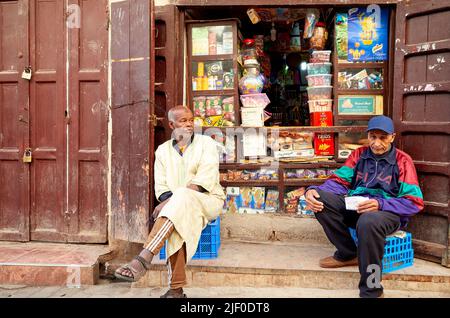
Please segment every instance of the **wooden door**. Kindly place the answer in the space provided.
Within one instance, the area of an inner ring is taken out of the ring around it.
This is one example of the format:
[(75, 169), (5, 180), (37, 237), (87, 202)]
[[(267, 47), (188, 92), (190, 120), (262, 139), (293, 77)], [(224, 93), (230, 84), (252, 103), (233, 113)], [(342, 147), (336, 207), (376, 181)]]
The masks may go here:
[(70, 0), (68, 5), (79, 9), (80, 18), (79, 27), (68, 28), (68, 80), (68, 112), (66, 117), (68, 146), (67, 168), (68, 187), (67, 196), (67, 208), (64, 212), (67, 228), (68, 242), (101, 243), (107, 241), (107, 204), (106, 200), (107, 186), (107, 126), (108, 110), (107, 101), (108, 33), (108, 5), (107, 0)]
[(28, 137), (29, 125), (28, 101), (29, 95), (29, 82), (21, 78), (22, 72), (29, 64), (28, 35), (28, 8), (27, 1), (0, 1), (0, 240), (25, 241), (29, 240), (29, 165), (23, 163), (22, 158), (25, 148), (29, 147)]
[(150, 186), (153, 179), (152, 159), (153, 149), (152, 137), (154, 130), (151, 117), (154, 113), (153, 85), (154, 79), (154, 39), (153, 16), (153, 1), (143, 0), (127, 0), (111, 4), (111, 20), (112, 102), (112, 141), (111, 204), (112, 212), (111, 237), (132, 242), (143, 242), (148, 236), (151, 205)]
[(65, 6), (64, 1), (56, 0), (35, 0), (30, 2), (29, 20), (30, 26), (30, 63), (33, 74), (30, 83), (30, 113), (29, 120), (30, 146), (32, 150), (33, 160), (30, 165), (31, 173), (30, 179), (31, 195), (30, 228), (31, 240), (65, 242), (67, 229), (65, 218), (66, 203), (65, 196), (67, 190), (65, 181), (67, 152), (66, 127), (64, 120), (67, 99), (65, 87), (66, 83), (65, 20)]
[[(108, 23), (107, 0), (64, 1), (60, 0), (21, 0), (17, 1), (0, 1), (0, 181), (0, 240), (4, 240), (99, 243), (107, 242), (106, 198), (107, 160), (107, 71)], [(32, 163), (22, 163), (23, 152), (28, 148), (32, 150)], [(31, 81), (21, 78), (22, 70), (31, 65), (32, 73)], [(66, 23), (73, 13), (77, 15), (75, 23)]]
[(398, 146), (413, 157), (418, 173), (420, 186), (424, 194), (425, 210), (411, 219), (409, 228), (413, 235), (415, 252), (416, 256), (428, 259), (450, 267), (449, 252), (450, 231), (449, 233), (450, 216), (450, 107), (450, 29), (448, 25), (450, 20), (450, 0), (432, 0), (426, 1), (413, 0), (400, 2), (397, 7), (396, 18), (394, 86), (393, 114), (398, 135)]

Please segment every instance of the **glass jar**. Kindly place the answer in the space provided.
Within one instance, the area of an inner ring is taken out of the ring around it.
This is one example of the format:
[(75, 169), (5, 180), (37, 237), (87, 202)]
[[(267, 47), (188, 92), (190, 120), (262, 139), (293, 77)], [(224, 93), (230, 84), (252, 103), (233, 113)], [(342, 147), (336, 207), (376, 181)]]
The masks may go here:
[(326, 29), (325, 23), (321, 22), (317, 22), (315, 27), (314, 30), (313, 35), (310, 39), (310, 48), (313, 49), (318, 50), (322, 50), (325, 48), (326, 42), (328, 38), (328, 33)]
[(255, 42), (255, 40), (253, 39), (244, 39), (243, 42), (242, 51), (241, 56), (242, 54), (242, 61), (245, 65), (245, 61), (248, 60), (255, 60), (256, 62), (257, 56)]
[(265, 80), (264, 76), (260, 72), (258, 64), (251, 64), (247, 63), (243, 66), (245, 67), (242, 77), (239, 82), (239, 87), (240, 93), (244, 95), (249, 94), (254, 94), (261, 93), (263, 89)]

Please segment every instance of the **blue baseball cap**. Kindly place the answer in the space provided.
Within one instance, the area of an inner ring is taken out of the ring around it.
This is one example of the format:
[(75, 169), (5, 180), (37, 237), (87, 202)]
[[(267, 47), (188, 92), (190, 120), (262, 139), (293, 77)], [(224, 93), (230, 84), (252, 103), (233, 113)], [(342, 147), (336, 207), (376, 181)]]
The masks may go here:
[(392, 119), (386, 116), (382, 115), (380, 116), (376, 116), (370, 119), (368, 123), (367, 133), (368, 132), (372, 130), (380, 130), (390, 134), (394, 133), (394, 125)]

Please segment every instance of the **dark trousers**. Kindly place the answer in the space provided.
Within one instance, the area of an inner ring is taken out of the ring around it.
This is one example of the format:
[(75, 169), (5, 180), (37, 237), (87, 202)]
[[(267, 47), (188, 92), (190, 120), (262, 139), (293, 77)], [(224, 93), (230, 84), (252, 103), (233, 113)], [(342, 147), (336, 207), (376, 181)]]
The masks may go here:
[[(355, 211), (346, 210), (344, 196), (337, 195), (327, 192), (318, 190), (320, 197), (318, 200), (324, 203), (324, 210), (315, 214), (317, 219), (324, 229), (326, 235), (330, 241), (337, 249), (334, 256), (337, 260), (346, 261), (358, 256), (359, 271), (361, 275), (359, 286), (361, 297), (376, 297), (380, 296), (383, 290), (381, 283), (382, 261), (384, 253), (384, 248), (386, 236), (391, 234), (400, 228), (401, 223), (399, 216), (393, 213), (384, 211), (370, 212), (359, 214)], [(355, 244), (349, 232), (349, 227), (356, 228), (358, 239), (358, 248)]]

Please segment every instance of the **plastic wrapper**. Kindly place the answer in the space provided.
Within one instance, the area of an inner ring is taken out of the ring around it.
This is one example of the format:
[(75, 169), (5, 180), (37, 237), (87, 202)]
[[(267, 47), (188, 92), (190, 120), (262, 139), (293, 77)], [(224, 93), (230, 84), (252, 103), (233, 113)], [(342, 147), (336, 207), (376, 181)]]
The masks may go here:
[(194, 126), (201, 127), (205, 126), (204, 119), (201, 117), (194, 117)]
[(208, 96), (206, 99), (206, 112), (205, 112), (207, 117), (213, 116), (222, 115), (223, 112), (222, 107), (222, 98), (219, 96)]
[(222, 102), (224, 120), (228, 121), (234, 124), (235, 122), (234, 102), (234, 97), (226, 97), (228, 98), (224, 98)]
[(305, 20), (304, 30), (303, 37), (306, 39), (310, 39), (313, 35), (314, 29), (318, 19), (319, 14), (318, 10), (314, 9), (308, 9), (307, 12)]
[(223, 117), (220, 115), (216, 116), (212, 116), (206, 117), (205, 121), (204, 119), (205, 125), (206, 126), (211, 126), (218, 127), (223, 126)]
[(305, 191), (305, 188), (303, 187), (301, 187), (297, 189), (286, 193), (286, 198), (287, 196), (288, 200), (290, 199), (297, 199), (303, 195), (304, 195)]
[(278, 209), (279, 192), (276, 190), (268, 190), (267, 192), (265, 204), (265, 210), (268, 212), (276, 212)]
[(195, 97), (193, 98), (193, 102), (194, 116), (196, 117), (200, 117), (204, 118), (206, 114), (206, 97), (204, 96), (198, 96), (200, 97)]
[(327, 173), (325, 169), (318, 169), (316, 170), (317, 176), (317, 178), (324, 179), (326, 179), (328, 177)]

